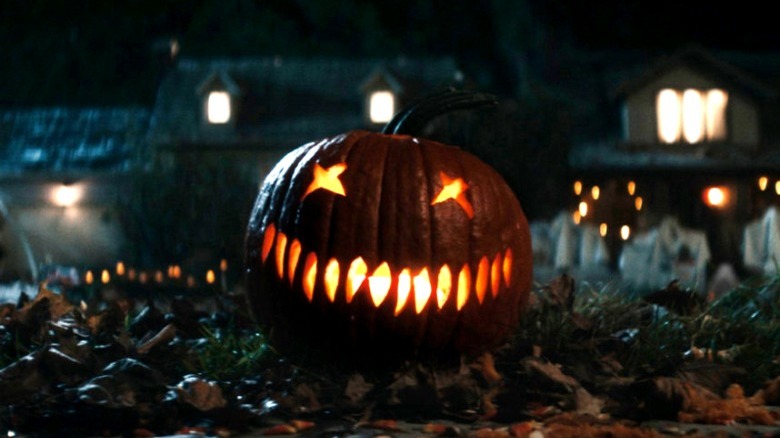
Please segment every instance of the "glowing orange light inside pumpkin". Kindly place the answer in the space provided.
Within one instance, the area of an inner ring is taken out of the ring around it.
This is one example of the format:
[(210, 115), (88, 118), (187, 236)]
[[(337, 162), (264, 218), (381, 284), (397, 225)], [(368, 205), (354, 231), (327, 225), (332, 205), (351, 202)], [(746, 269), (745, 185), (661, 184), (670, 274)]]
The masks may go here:
[(208, 270), (206, 274), (206, 280), (207, 284), (212, 284), (214, 283), (216, 278), (213, 270)]
[(355, 295), (358, 291), (365, 280), (368, 270), (367, 265), (361, 257), (359, 257), (352, 262), (348, 271), (346, 285), (346, 299), (347, 303), (350, 303)]
[(119, 276), (123, 276), (125, 273), (125, 266), (123, 262), (119, 261), (116, 265), (116, 274)]
[(490, 264), (487, 257), (483, 256), (478, 266), (477, 276), (475, 286), (476, 291), (478, 300), (481, 305), (483, 301), (488, 287), (488, 279)]
[(473, 207), (466, 197), (464, 192), (470, 187), (462, 178), (457, 178), (453, 179), (448, 176), (444, 172), (440, 172), (440, 176), (443, 186), (441, 190), (431, 203), (433, 205), (452, 199), (456, 201), (466, 213), (469, 218), (473, 218), (474, 214)]
[(470, 268), (465, 263), (458, 276), (458, 281), (457, 300), (456, 304), (457, 306), (457, 310), (461, 310), (466, 303), (468, 299), (470, 291), (471, 279)]
[(313, 298), (313, 295), (316, 278), (317, 268), (317, 258), (315, 253), (311, 252), (307, 256), (304, 264), (303, 281), (302, 285), (304, 293), (309, 301), (311, 302)]
[(325, 289), (326, 294), (330, 301), (334, 302), (339, 281), (340, 269), (338, 261), (333, 257), (329, 262), (325, 269), (324, 275)]
[(511, 248), (508, 248), (505, 253), (503, 263), (503, 270), (504, 280), (506, 287), (509, 287), (511, 279), (512, 263), (512, 253)]
[(501, 256), (499, 252), (495, 257), (491, 266), (491, 273), (490, 280), (491, 290), (493, 297), (496, 297), (499, 291), (501, 280)]
[(346, 170), (347, 166), (345, 163), (336, 164), (326, 169), (321, 166), (317, 163), (314, 168), (313, 175), (314, 173), (313, 181), (308, 187), (302, 198), (304, 198), (316, 190), (323, 189), (342, 196), (346, 196), (345, 190), (339, 178), (340, 175)]
[(407, 268), (402, 270), (398, 277), (397, 294), (397, 299), (396, 306), (394, 314), (396, 316), (400, 314), (406, 304), (410, 294), (411, 288), (411, 279), (410, 270)]
[(452, 275), (449, 267), (445, 263), (440, 269), (438, 277), (437, 286), (437, 303), (439, 310), (443, 307), (450, 295), (452, 287)]
[(430, 280), (427, 268), (423, 268), (417, 275), (413, 277), (415, 308), (417, 314), (420, 314), (425, 307), (432, 293)]
[(302, 249), (301, 245), (298, 239), (294, 239), (291, 244), (289, 249), (288, 264), (288, 278), (291, 285), (293, 284), (294, 280), (295, 272), (299, 259)]
[(264, 232), (264, 234), (261, 252), (262, 261), (265, 262), (272, 248), (276, 232), (275, 225), (270, 223)]
[(388, 295), (392, 280), (392, 275), (387, 262), (384, 262), (378, 266), (371, 276), (368, 277), (369, 289), (370, 294), (375, 307), (379, 307)]
[(283, 233), (279, 231), (275, 250), (276, 256), (276, 260), (277, 272), (280, 279), (283, 278), (284, 272), (284, 260), (285, 252), (287, 245), (287, 236)]

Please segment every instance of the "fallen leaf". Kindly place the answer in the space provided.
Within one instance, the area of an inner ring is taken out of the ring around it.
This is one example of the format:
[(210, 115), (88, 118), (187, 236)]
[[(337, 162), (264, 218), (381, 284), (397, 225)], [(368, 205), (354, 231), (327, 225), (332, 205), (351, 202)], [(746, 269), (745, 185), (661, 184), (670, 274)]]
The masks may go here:
[(274, 426), (268, 428), (263, 431), (263, 435), (291, 435), (297, 433), (297, 429), (291, 425), (287, 424), (282, 424)]

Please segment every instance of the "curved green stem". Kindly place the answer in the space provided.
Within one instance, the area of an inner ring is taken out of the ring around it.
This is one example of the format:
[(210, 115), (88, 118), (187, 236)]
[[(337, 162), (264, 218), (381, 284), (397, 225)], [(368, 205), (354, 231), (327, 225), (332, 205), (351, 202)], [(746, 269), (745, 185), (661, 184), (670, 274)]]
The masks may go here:
[(396, 134), (419, 135), (428, 123), (435, 118), (449, 112), (468, 109), (474, 110), (494, 106), (498, 104), (496, 96), (490, 94), (460, 90), (448, 89), (442, 92), (423, 97), (407, 106), (393, 117), (381, 131), (385, 134)]

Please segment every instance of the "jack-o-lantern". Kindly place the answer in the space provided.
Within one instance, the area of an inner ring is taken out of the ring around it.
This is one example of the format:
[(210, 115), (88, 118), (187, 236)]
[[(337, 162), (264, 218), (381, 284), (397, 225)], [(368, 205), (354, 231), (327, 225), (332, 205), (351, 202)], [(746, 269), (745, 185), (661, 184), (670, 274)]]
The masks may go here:
[(515, 326), (528, 297), (532, 268), (530, 236), (527, 221), (513, 192), (497, 172), (476, 157), (456, 147), (399, 133), (406, 126), (423, 126), (433, 116), (446, 111), (484, 104), (490, 100), (484, 94), (449, 92), (422, 101), (396, 117), (382, 133), (355, 131), (301, 146), (282, 159), (265, 180), (250, 218), (246, 243), (249, 303), (257, 319), (269, 328), (272, 341), (335, 353), (355, 353), (363, 357), (406, 357), (421, 352), (478, 353), (502, 343)]

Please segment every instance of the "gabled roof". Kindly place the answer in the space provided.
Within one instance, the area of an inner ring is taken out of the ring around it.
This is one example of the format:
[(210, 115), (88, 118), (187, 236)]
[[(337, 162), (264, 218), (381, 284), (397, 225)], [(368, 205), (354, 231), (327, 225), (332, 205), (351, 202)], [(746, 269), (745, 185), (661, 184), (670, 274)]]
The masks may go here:
[[(405, 97), (415, 97), (457, 84), (462, 77), (453, 58), (404, 58), (384, 59), (263, 57), (259, 58), (221, 59), (181, 59), (161, 83), (150, 123), (149, 140), (154, 145), (177, 147), (197, 144), (224, 147), (289, 148), (305, 142), (354, 129), (366, 128), (364, 113), (365, 96), (361, 86), (375, 72), (385, 72), (385, 76), (397, 82)], [(237, 121), (230, 129), (217, 129), (202, 122), (202, 103), (195, 90), (215, 74), (225, 74), (238, 85), (243, 93), (238, 104)]]
[(63, 107), (19, 110), (0, 110), (0, 173), (16, 173), (27, 170), (39, 170), (49, 172), (61, 172), (91, 170), (127, 170), (131, 159), (143, 143), (149, 117), (149, 110), (140, 107), (99, 108), (77, 108)]
[(642, 75), (621, 85), (616, 92), (620, 97), (632, 94), (668, 72), (679, 67), (687, 67), (706, 76), (712, 77), (726, 84), (733, 86), (754, 97), (769, 99), (776, 98), (779, 90), (749, 72), (698, 46), (689, 46), (663, 59), (657, 64)]

